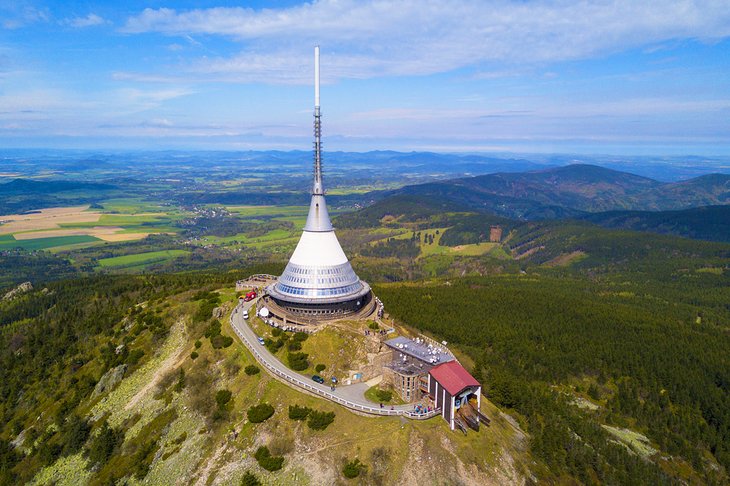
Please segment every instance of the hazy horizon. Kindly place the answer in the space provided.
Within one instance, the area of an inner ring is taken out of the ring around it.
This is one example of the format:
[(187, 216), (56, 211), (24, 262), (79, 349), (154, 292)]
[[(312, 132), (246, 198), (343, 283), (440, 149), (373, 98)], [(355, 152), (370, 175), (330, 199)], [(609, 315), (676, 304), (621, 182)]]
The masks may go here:
[(321, 44), (323, 132), (326, 151), (396, 150), (400, 151), (561, 153), (635, 155), (730, 155), (730, 74), (726, 61), (730, 52), (730, 11), (722, 1), (574, 4), (570, 2), (393, 2), (315, 1), (248, 2), (245, 7), (221, 7), (217, 2), (177, 0), (168, 3), (91, 1), (81, 6), (53, 0), (20, 0), (0, 7), (0, 147), (99, 149), (260, 150), (305, 150), (311, 146), (313, 45)]

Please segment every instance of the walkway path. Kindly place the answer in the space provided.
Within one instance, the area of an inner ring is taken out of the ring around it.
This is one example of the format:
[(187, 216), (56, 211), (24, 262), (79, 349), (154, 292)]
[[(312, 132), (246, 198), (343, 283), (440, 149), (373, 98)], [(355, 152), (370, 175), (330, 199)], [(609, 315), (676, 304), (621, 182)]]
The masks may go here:
[(352, 385), (338, 386), (334, 392), (327, 385), (313, 382), (309, 376), (302, 375), (288, 368), (264, 346), (259, 343), (258, 337), (243, 318), (243, 312), (252, 308), (255, 301), (240, 303), (233, 311), (230, 320), (232, 327), (237, 335), (251, 352), (259, 363), (263, 365), (268, 372), (284, 380), (291, 386), (300, 388), (359, 412), (376, 415), (390, 415), (403, 416), (413, 419), (425, 419), (437, 415), (439, 411), (435, 410), (429, 414), (418, 414), (414, 413), (412, 404), (381, 408), (364, 398), (364, 393), (368, 388), (366, 382)]

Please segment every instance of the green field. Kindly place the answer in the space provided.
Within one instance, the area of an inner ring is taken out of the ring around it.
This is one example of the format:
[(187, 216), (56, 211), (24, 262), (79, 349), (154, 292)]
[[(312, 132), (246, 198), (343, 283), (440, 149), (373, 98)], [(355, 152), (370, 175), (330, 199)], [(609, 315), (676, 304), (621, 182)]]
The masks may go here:
[(98, 238), (86, 235), (63, 236), (22, 240), (17, 240), (11, 235), (2, 235), (0, 238), (0, 250), (5, 250), (17, 248), (22, 248), (26, 250), (43, 250), (51, 248), (86, 243), (94, 243), (103, 241)]
[(185, 250), (164, 250), (160, 251), (148, 252), (130, 255), (100, 259), (97, 263), (102, 267), (115, 267), (119, 268), (140, 267), (169, 260), (179, 256), (191, 253)]

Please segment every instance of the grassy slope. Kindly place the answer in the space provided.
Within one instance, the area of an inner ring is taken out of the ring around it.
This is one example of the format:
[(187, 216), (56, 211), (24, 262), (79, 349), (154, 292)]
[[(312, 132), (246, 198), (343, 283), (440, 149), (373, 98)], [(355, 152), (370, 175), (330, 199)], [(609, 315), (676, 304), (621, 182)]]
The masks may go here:
[[(427, 484), (446, 477), (475, 476), (483, 484), (497, 484), (516, 479), (528, 463), (522, 449), (523, 437), (488, 404), (484, 405), (494, 419), (492, 426), (466, 436), (449, 431), (441, 419), (417, 422), (396, 418), (376, 418), (356, 415), (332, 403), (298, 392), (263, 373), (248, 377), (241, 369), (255, 361), (238, 341), (229, 348), (215, 351), (204, 337), (196, 361), (189, 358), (200, 329), (183, 318), (157, 352), (148, 347), (153, 356), (111, 392), (82, 406), (92, 416), (107, 415), (111, 425), (125, 424), (126, 438), (122, 450), (133, 451), (149, 437), (159, 437), (155, 443), (155, 457), (145, 481), (153, 484), (201, 481), (206, 484), (237, 484), (246, 470), (252, 470), (268, 484), (329, 484), (343, 482), (341, 469), (345, 461), (357, 457), (369, 466), (366, 481), (382, 484), (397, 484), (414, 480)], [(75, 454), (41, 470), (33, 481), (38, 485), (56, 481), (60, 484), (96, 484), (101, 478), (120, 477), (134, 465), (130, 456), (115, 456), (96, 476), (85, 470), (87, 463), (82, 454)], [(324, 431), (315, 431), (287, 417), (287, 407), (293, 403), (337, 414), (334, 423)], [(223, 418), (216, 421), (197, 411), (195, 403), (201, 391), (210, 394), (223, 387), (233, 391), (233, 400)], [(268, 445), (272, 451), (285, 457), (284, 471), (272, 473), (262, 470), (251, 457), (255, 449), (262, 444)], [(249, 407), (262, 402), (272, 403), (276, 410), (274, 416), (263, 424), (249, 424), (244, 413)], [(187, 386), (179, 393), (168, 388), (149, 385), (167, 374), (175, 376), (179, 368), (185, 369)], [(175, 298), (165, 314), (181, 316), (192, 309), (183, 299)], [(234, 335), (227, 322), (223, 327), (223, 334)], [(130, 477), (129, 484), (139, 484), (138, 480)], [(193, 385), (203, 380), (204, 387)], [(226, 293), (229, 300), (235, 295)]]

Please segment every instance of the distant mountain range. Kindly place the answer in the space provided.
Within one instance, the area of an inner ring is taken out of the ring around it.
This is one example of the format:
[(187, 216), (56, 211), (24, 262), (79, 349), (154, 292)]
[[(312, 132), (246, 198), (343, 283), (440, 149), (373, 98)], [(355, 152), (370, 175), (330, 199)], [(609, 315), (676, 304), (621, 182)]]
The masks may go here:
[(103, 191), (113, 189), (116, 187), (110, 184), (76, 181), (50, 180), (44, 180), (40, 181), (18, 178), (6, 183), (0, 185), (0, 194), (7, 195), (50, 194), (69, 191)]
[(582, 220), (605, 227), (637, 230), (718, 241), (730, 241), (730, 175), (711, 174), (680, 182), (664, 183), (644, 177), (591, 165), (575, 164), (568, 166), (521, 173), (500, 173), (408, 186), (389, 192), (385, 198), (358, 212), (339, 216), (337, 224), (344, 227), (377, 226), (383, 218), (398, 219), (402, 221), (422, 221), (427, 217), (444, 219), (444, 214), (450, 212), (474, 212), (501, 217), (513, 222), (506, 226), (514, 226), (519, 221), (570, 219)]
[(393, 191), (392, 195), (408, 195), (449, 202), (457, 207), (496, 214), (511, 218), (526, 220), (580, 217), (587, 213), (621, 210), (656, 211), (685, 209), (698, 206), (730, 204), (730, 175), (712, 174), (680, 182), (664, 183), (644, 177), (591, 165), (577, 164), (537, 171), (517, 173), (499, 173), (409, 186)]

